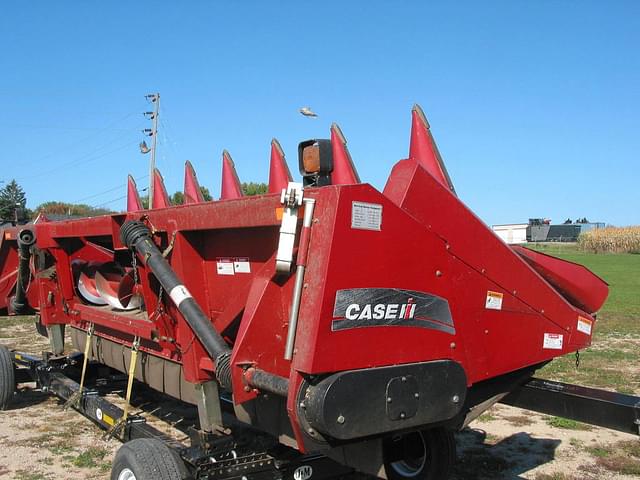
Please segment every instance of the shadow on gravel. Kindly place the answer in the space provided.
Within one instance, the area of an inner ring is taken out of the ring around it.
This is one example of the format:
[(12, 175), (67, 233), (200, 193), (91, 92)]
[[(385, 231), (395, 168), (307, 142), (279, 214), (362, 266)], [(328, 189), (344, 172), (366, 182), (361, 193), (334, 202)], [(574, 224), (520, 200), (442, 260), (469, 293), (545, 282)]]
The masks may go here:
[(39, 390), (36, 390), (31, 387), (21, 387), (13, 397), (7, 409), (5, 410), (10, 411), (16, 410), (40, 404), (46, 401), (50, 396), (50, 395)]
[(561, 442), (556, 439), (546, 439), (532, 438), (528, 433), (522, 432), (507, 437), (494, 444), (484, 431), (479, 429), (465, 429), (456, 436), (458, 455), (452, 478), (456, 480), (513, 479), (521, 479), (520, 474), (527, 472), (554, 459), (556, 449)]

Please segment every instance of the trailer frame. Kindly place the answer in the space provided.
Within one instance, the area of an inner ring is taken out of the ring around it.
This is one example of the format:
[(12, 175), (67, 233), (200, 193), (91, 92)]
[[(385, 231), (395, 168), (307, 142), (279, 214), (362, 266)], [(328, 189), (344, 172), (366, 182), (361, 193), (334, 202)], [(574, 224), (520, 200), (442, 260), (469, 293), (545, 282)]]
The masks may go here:
[[(98, 389), (90, 386), (83, 389), (77, 402), (72, 403), (73, 409), (106, 431), (105, 435), (118, 439), (124, 443), (136, 439), (154, 439), (163, 442), (180, 457), (194, 480), (303, 480), (310, 471), (315, 479), (331, 478), (353, 472), (353, 469), (340, 464), (323, 454), (303, 454), (280, 444), (273, 437), (243, 425), (234, 425), (232, 434), (220, 432), (216, 433), (205, 432), (194, 427), (189, 427), (189, 446), (179, 442), (148, 423), (142, 415), (129, 414), (118, 433), (112, 430), (124, 416), (124, 410), (101, 395)], [(83, 360), (83, 354), (79, 352), (64, 356), (56, 356), (44, 351), (42, 357), (10, 349), (14, 368), (16, 386), (20, 383), (35, 382), (37, 388), (66, 402), (80, 391), (80, 384), (73, 379), (79, 375), (79, 368)], [(91, 372), (88, 376), (100, 381), (99, 369), (104, 365), (90, 361)], [(126, 376), (120, 374), (108, 379), (115, 385)]]

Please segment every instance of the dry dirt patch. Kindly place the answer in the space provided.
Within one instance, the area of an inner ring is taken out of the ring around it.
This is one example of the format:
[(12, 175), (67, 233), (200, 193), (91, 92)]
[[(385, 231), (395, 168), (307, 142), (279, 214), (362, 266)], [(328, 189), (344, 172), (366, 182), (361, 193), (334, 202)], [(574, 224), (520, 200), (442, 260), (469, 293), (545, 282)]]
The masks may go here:
[[(619, 480), (640, 478), (640, 449), (637, 437), (594, 427), (583, 427), (512, 407), (497, 404), (470, 427), (457, 435), (459, 460), (453, 479), (462, 480), (479, 479), (587, 480), (596, 479)], [(61, 402), (35, 390), (33, 384), (23, 385), (10, 410), (0, 413), (0, 479), (31, 480), (65, 479), (69, 480), (108, 479), (112, 458), (121, 443), (115, 440), (103, 440), (103, 433), (90, 421), (70, 410), (63, 410)], [(36, 353), (47, 348), (47, 340), (35, 334), (31, 322), (15, 321), (5, 325), (0, 319), (0, 343), (30, 352)], [(165, 425), (164, 430), (182, 440), (185, 434)], [(629, 343), (619, 345), (612, 343), (600, 348), (629, 349)], [(146, 415), (156, 427), (162, 424), (155, 415)], [(167, 419), (176, 421), (175, 415), (169, 415)], [(113, 395), (112, 400), (122, 401)], [(171, 409), (171, 403), (163, 412)]]

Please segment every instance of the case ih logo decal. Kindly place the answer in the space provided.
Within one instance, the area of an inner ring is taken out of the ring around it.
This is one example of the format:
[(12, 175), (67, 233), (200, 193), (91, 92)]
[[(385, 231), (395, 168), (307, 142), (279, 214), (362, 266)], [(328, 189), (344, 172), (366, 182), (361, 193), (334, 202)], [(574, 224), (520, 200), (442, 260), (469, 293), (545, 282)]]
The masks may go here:
[(333, 315), (332, 330), (336, 331), (355, 328), (378, 326), (407, 326), (434, 329), (455, 335), (455, 330), (448, 303), (445, 299), (428, 293), (398, 289), (370, 288), (346, 289), (337, 291)]

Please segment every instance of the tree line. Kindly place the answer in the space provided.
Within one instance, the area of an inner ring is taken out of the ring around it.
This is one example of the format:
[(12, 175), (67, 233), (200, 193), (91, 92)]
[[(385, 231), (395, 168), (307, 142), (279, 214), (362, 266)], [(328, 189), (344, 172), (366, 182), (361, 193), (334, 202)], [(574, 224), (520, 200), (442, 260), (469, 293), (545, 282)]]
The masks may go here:
[[(0, 189), (0, 225), (8, 223), (25, 223), (41, 213), (45, 214), (75, 217), (89, 217), (117, 213), (112, 209), (80, 203), (73, 203), (58, 201), (48, 201), (41, 204), (32, 210), (26, 208), (27, 198), (23, 189), (14, 179)], [(262, 194), (268, 192), (268, 186), (264, 183), (247, 182), (241, 184), (243, 193), (248, 196)], [(172, 205), (180, 205), (184, 203), (184, 194), (178, 190), (170, 198)], [(200, 187), (205, 201), (210, 201), (214, 198), (206, 187)], [(141, 200), (145, 209), (148, 205), (148, 196), (142, 196)]]

